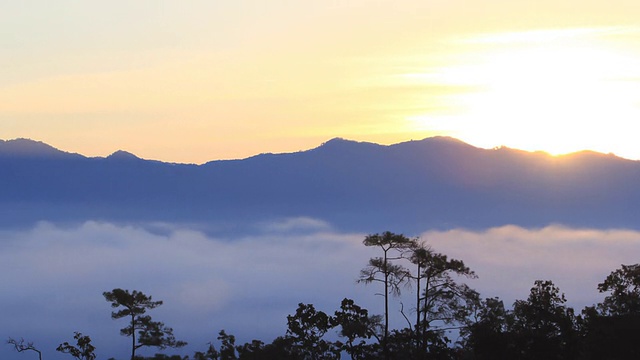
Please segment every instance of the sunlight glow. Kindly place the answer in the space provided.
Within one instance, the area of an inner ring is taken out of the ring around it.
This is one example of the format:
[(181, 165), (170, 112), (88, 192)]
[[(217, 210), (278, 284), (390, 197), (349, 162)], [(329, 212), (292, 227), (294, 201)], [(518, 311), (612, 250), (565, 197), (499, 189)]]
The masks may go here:
[(417, 128), (428, 127), (446, 131), (477, 146), (488, 147), (503, 145), (529, 150), (541, 150), (554, 154), (566, 153), (586, 149), (607, 152), (612, 151), (623, 157), (640, 158), (640, 150), (630, 148), (640, 127), (640, 64), (628, 53), (607, 45), (602, 39), (585, 39), (585, 35), (594, 35), (593, 31), (575, 31), (562, 32), (518, 33), (481, 37), (474, 45), (490, 46), (479, 56), (459, 64), (429, 72), (405, 75), (410, 79), (452, 86), (466, 86), (473, 90), (446, 97), (447, 106), (462, 110), (446, 117), (422, 115), (407, 118)]

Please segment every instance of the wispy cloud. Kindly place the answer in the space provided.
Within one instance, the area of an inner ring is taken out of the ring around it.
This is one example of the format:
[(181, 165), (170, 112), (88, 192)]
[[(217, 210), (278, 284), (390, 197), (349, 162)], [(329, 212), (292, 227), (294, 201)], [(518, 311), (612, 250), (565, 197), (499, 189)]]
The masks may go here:
[(267, 223), (262, 224), (261, 228), (268, 231), (287, 231), (298, 230), (302, 231), (317, 230), (329, 230), (331, 225), (324, 221), (312, 218), (306, 217), (299, 217), (297, 218), (290, 218), (279, 221)]
[[(218, 330), (225, 329), (245, 342), (255, 338), (269, 341), (286, 331), (286, 315), (293, 313), (299, 302), (314, 303), (320, 310), (334, 312), (343, 296), (353, 298), (374, 313), (381, 313), (377, 287), (356, 285), (355, 280), (368, 258), (378, 254), (360, 244), (365, 234), (345, 234), (334, 231), (329, 224), (317, 219), (295, 218), (269, 224), (255, 224), (261, 231), (252, 236), (215, 238), (198, 231), (169, 224), (155, 224), (152, 229), (146, 226), (125, 226), (90, 221), (74, 228), (45, 223), (24, 231), (0, 232), (0, 316), (3, 320), (1, 337), (25, 337), (40, 346), (49, 359), (56, 359), (55, 346), (64, 341), (70, 341), (74, 331), (80, 331), (94, 338), (100, 357), (126, 357), (128, 342), (117, 333), (125, 322), (110, 320), (110, 308), (101, 294), (116, 287), (140, 290), (164, 301), (164, 305), (150, 314), (173, 327), (177, 337), (191, 342), (184, 354), (206, 348), (206, 343), (214, 339)], [(571, 229), (558, 226), (530, 230), (512, 226), (506, 226), (480, 232), (457, 230), (442, 232), (426, 232), (422, 236), (435, 250), (463, 260), (481, 277), (469, 283), (485, 296), (500, 296), (508, 303), (517, 298), (525, 298), (535, 279), (553, 279), (577, 308), (601, 301), (595, 285), (622, 263), (635, 263), (640, 256), (640, 232), (622, 230)], [(7, 347), (0, 347), (0, 358), (12, 359), (18, 355)]]

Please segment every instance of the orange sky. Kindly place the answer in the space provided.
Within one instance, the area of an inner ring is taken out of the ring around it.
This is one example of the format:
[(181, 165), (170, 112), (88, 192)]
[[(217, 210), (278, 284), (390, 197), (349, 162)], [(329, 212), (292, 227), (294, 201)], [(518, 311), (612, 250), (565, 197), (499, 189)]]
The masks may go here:
[(640, 5), (635, 1), (569, 1), (437, 0), (393, 1), (379, 0), (257, 1), (232, 0), (210, 1), (112, 1), (101, 3), (33, 0), (0, 4), (0, 139), (23, 137), (44, 141), (63, 150), (101, 157), (121, 148), (148, 159), (201, 163), (212, 159), (241, 158), (263, 152), (285, 152), (309, 149), (334, 136), (386, 144), (438, 135), (451, 135), (481, 147), (506, 146), (559, 153), (588, 148), (640, 159), (640, 147), (636, 139), (640, 114), (640, 35)]

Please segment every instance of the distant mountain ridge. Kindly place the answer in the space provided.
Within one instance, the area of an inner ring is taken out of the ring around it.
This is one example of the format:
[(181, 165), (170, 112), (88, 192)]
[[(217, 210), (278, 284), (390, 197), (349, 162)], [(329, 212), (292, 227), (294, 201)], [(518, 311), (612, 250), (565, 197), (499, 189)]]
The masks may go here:
[(62, 157), (70, 154), (57, 149), (45, 143), (28, 139), (20, 138), (19, 139), (9, 140), (0, 140), (0, 156), (5, 157), (13, 156), (18, 157), (47, 158), (56, 157)]
[(166, 163), (141, 159), (126, 151), (118, 151), (107, 157), (91, 158), (62, 151), (41, 142), (23, 139), (0, 142), (0, 213), (0, 226), (19, 226), (39, 221), (73, 222), (89, 220), (144, 222), (162, 221), (196, 223), (213, 228), (246, 226), (250, 222), (300, 216), (319, 218), (345, 230), (371, 232), (388, 230), (413, 233), (433, 228), (444, 229), (457, 227), (480, 228), (510, 224), (539, 227), (554, 223), (570, 226), (605, 228), (640, 228), (637, 217), (640, 212), (640, 162), (592, 152), (583, 152), (557, 157), (540, 152), (527, 152), (508, 148), (480, 149), (453, 138), (435, 137), (386, 146), (342, 139), (332, 139), (313, 149), (294, 153), (262, 154), (239, 160), (219, 160), (200, 165)]

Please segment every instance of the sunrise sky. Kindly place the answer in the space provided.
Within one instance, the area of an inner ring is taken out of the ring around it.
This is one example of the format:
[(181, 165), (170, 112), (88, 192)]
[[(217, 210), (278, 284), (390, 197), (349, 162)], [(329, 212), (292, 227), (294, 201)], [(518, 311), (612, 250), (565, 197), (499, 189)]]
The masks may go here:
[(264, 152), (286, 152), (309, 149), (333, 137), (387, 144), (438, 135), (450, 135), (481, 147), (507, 146), (558, 154), (587, 148), (640, 160), (640, 34), (638, 0), (581, 1), (429, 0), (319, 0), (119, 1), (26, 0), (0, 2), (0, 140), (22, 137), (43, 141), (63, 150), (101, 157), (123, 148), (147, 159), (200, 163), (216, 159), (241, 158)]

